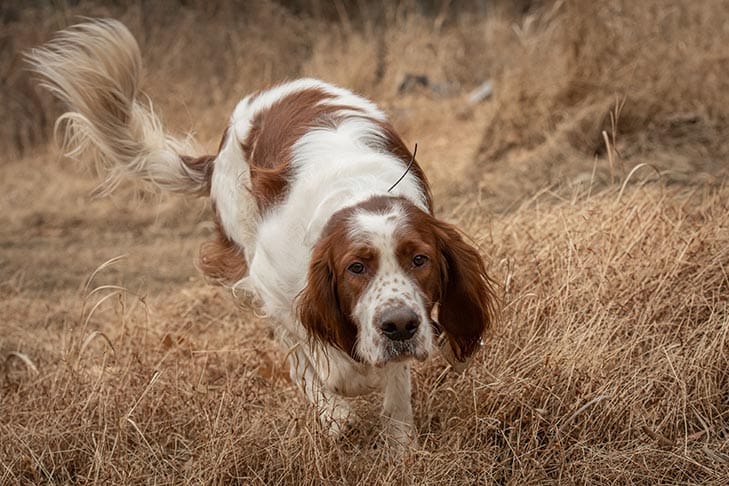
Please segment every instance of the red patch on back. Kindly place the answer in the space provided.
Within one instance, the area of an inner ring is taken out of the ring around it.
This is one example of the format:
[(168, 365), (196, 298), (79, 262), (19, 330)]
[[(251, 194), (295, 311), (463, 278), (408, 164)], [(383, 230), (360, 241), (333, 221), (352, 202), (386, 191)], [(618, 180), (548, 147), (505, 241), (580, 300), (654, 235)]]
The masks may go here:
[(269, 107), (255, 115), (248, 135), (241, 145), (250, 168), (252, 192), (256, 200), (259, 210), (264, 211), (282, 200), (287, 192), (291, 177), (292, 146), (311, 129), (324, 126), (335, 126), (341, 118), (341, 110), (361, 111), (356, 107), (325, 103), (335, 96), (317, 88), (309, 88), (292, 93), (278, 100)]

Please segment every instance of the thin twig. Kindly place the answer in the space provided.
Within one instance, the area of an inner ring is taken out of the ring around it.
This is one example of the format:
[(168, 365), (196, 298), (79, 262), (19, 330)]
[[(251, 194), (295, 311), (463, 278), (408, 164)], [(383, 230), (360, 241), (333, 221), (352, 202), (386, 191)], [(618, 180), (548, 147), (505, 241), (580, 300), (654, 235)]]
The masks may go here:
[(414, 147), (413, 153), (410, 161), (405, 171), (399, 179), (389, 188), (387, 192), (390, 192), (402, 181), (409, 171), (415, 160), (418, 144), (417, 146), (417, 142)]

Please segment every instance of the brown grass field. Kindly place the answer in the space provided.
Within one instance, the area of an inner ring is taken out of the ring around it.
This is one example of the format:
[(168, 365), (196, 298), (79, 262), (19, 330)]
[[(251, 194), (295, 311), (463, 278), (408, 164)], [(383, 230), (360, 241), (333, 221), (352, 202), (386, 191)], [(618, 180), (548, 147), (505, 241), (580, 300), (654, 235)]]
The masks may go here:
[[(729, 471), (729, 4), (726, 0), (506, 1), (362, 1), (121, 2), (4, 2), (0, 9), (0, 148), (0, 484), (727, 484)], [(99, 176), (60, 155), (51, 138), (53, 121), (63, 109), (32, 82), (21, 55), (82, 17), (112, 16), (123, 21), (139, 40), (146, 67), (145, 90), (172, 131), (193, 133), (202, 152), (213, 152), (235, 102), (247, 92), (284, 79), (313, 75), (354, 89), (382, 104), (409, 144), (418, 143), (418, 156), (434, 187), (438, 214), (460, 225), (480, 247), (503, 301), (498, 328), (464, 374), (455, 374), (440, 355), (415, 366), (413, 402), (420, 446), (405, 458), (392, 458), (382, 446), (378, 396), (355, 400), (359, 422), (343, 439), (332, 443), (316, 424), (316, 417), (289, 380), (284, 354), (270, 338), (266, 323), (224, 289), (207, 283), (194, 268), (198, 245), (213, 231), (205, 202), (149, 193), (129, 182), (106, 198), (95, 195)], [(489, 78), (494, 95), (469, 107), (468, 93)], [(428, 86), (399, 87), (408, 75), (427, 75)]]

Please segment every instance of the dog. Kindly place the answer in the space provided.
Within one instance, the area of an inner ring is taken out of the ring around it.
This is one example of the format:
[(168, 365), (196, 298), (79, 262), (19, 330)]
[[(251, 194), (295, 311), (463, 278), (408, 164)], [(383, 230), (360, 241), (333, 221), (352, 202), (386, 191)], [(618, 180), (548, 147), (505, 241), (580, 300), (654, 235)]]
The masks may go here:
[(141, 56), (138, 45), (123, 23), (105, 18), (67, 28), (44, 47), (31, 51), (28, 59), (45, 86), (70, 107), (59, 119), (67, 155), (95, 160), (108, 175), (107, 188), (126, 176), (140, 179), (164, 190), (211, 198), (216, 236), (201, 247), (199, 267), (205, 275), (235, 289), (248, 291), (256, 298), (288, 356), (291, 378), (317, 410), (320, 423), (333, 436), (339, 436), (354, 418), (346, 398), (376, 391), (384, 391), (383, 413), (388, 438), (403, 447), (417, 444), (411, 401), (410, 364), (430, 356), (440, 345), (454, 366), (462, 365), (479, 349), (482, 338), (494, 325), (496, 300), (493, 285), (478, 250), (465, 241), (455, 226), (434, 217), (431, 190), (422, 168), (377, 105), (347, 90), (315, 79), (299, 79), (250, 94), (235, 106), (216, 155), (192, 156), (183, 141), (170, 137), (152, 110), (140, 101)]

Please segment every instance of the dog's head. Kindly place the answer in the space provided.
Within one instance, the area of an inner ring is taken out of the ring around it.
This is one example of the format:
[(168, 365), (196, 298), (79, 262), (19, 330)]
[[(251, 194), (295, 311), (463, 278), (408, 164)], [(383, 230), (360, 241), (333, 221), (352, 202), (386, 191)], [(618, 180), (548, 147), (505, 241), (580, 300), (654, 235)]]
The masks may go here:
[[(475, 248), (465, 242), (454, 226), (438, 220), (403, 198), (379, 196), (335, 213), (326, 226), (313, 251), (306, 285), (298, 300), (299, 318), (311, 337), (342, 349), (356, 360), (378, 366), (407, 358), (425, 359), (434, 348), (436, 335), (444, 333), (457, 360), (463, 361), (475, 352), (485, 331), (491, 327), (494, 319), (494, 294), (482, 260)], [(431, 318), (437, 303), (437, 322)]]

